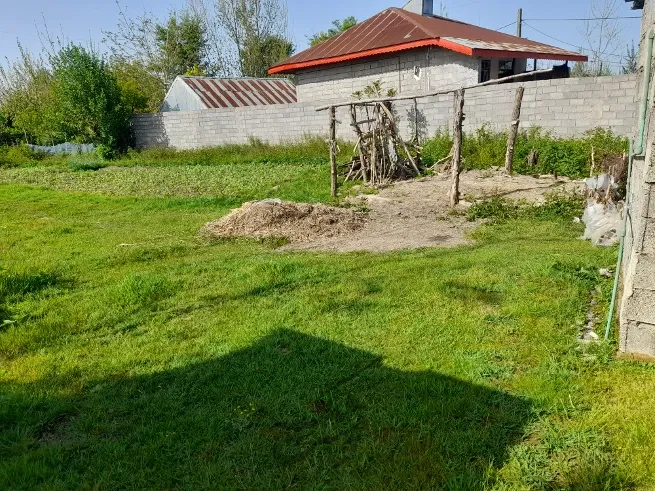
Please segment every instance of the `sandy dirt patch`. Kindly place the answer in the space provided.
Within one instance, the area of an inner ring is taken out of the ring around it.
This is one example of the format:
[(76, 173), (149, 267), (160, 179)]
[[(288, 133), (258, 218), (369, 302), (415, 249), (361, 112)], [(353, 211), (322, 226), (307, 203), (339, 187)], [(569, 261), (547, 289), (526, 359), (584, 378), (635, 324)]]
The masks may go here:
[[(479, 224), (466, 220), (464, 211), (472, 202), (496, 196), (536, 203), (543, 202), (546, 194), (556, 191), (571, 192), (583, 189), (583, 183), (565, 178), (555, 179), (551, 176), (534, 177), (518, 175), (509, 177), (499, 170), (474, 171), (462, 172), (460, 190), (463, 201), (458, 208), (459, 214), (451, 214), (447, 194), (450, 188), (450, 176), (445, 174), (401, 182), (376, 194), (362, 194), (347, 199), (354, 209), (346, 209), (315, 205), (288, 203), (271, 200), (249, 203), (218, 221), (207, 225), (207, 230), (214, 236), (287, 237), (290, 242), (281, 250), (320, 250), (340, 252), (359, 251), (379, 252), (426, 247), (451, 247), (470, 243), (467, 234)], [(366, 214), (356, 212), (357, 208), (366, 208)]]

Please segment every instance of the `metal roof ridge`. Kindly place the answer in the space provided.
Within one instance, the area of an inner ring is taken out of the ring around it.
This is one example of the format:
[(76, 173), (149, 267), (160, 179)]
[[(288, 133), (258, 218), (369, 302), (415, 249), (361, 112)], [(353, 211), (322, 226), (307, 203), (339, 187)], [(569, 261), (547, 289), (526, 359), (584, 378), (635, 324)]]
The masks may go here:
[(438, 35), (436, 38), (432, 33), (427, 32), (424, 28), (417, 23), (415, 19), (408, 15), (407, 16), (408, 12), (403, 9), (395, 7), (391, 7), (387, 9), (392, 11), (401, 17), (405, 20), (411, 23), (422, 32), (427, 36), (434, 39), (438, 39)]

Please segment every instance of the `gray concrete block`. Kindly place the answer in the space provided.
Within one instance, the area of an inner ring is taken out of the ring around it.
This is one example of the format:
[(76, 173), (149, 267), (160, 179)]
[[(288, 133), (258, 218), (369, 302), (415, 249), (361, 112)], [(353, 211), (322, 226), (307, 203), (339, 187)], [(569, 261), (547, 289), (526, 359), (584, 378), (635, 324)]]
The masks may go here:
[(635, 321), (628, 321), (626, 326), (623, 326), (620, 345), (620, 349), (627, 352), (651, 356), (655, 356), (655, 324)]

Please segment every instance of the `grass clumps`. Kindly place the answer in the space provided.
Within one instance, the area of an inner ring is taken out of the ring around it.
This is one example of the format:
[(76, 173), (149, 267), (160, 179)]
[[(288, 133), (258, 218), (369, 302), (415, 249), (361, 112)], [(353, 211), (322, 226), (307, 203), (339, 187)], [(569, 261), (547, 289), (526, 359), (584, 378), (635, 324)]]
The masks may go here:
[[(592, 146), (594, 148), (597, 165), (608, 159), (627, 151), (627, 139), (616, 135), (609, 129), (598, 128), (588, 131), (580, 138), (559, 138), (537, 127), (519, 131), (515, 145), (513, 168), (515, 172), (522, 174), (556, 174), (576, 179), (588, 176), (590, 171)], [(507, 132), (495, 132), (484, 126), (474, 132), (464, 135), (462, 151), (466, 169), (484, 169), (504, 164), (507, 141)], [(435, 137), (427, 141), (423, 148), (423, 160), (428, 165), (437, 161), (448, 155), (452, 147), (452, 138), (448, 131), (439, 130)], [(538, 164), (533, 168), (528, 165), (528, 155), (534, 149), (538, 154)]]
[[(202, 165), (207, 166), (245, 164), (326, 164), (328, 160), (328, 147), (324, 139), (319, 137), (307, 137), (301, 141), (283, 144), (270, 144), (254, 138), (249, 144), (237, 145), (237, 144), (191, 150), (179, 150), (171, 148), (155, 148), (140, 150), (131, 150), (119, 163), (125, 165), (144, 165), (148, 166), (163, 165)], [(341, 141), (339, 145), (339, 161), (346, 161), (350, 156), (351, 145)]]
[(584, 204), (584, 197), (580, 194), (566, 194), (553, 193), (545, 195), (545, 203), (530, 203), (512, 200), (502, 197), (495, 196), (489, 199), (475, 203), (467, 210), (467, 218), (471, 221), (483, 219), (490, 219), (497, 222), (513, 219), (539, 219), (543, 220), (558, 219), (570, 220), (581, 215)]

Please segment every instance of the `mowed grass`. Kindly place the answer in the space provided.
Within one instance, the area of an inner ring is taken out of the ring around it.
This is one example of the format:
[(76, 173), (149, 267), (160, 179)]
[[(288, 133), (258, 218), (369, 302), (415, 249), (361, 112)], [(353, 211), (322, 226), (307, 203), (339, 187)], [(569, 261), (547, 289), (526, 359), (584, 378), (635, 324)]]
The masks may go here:
[[(655, 484), (655, 436), (651, 430), (655, 404), (655, 368), (614, 360), (612, 344), (581, 349), (574, 339), (588, 309), (591, 290), (601, 288), (604, 304), (612, 281), (597, 275), (598, 268), (614, 265), (615, 250), (599, 249), (579, 240), (580, 226), (560, 220), (512, 220), (478, 229), (474, 246), (377, 254), (281, 253), (253, 240), (208, 242), (196, 235), (202, 224), (225, 214), (234, 203), (271, 195), (271, 182), (238, 171), (225, 181), (218, 172), (208, 192), (188, 191), (174, 175), (126, 174), (115, 182), (111, 170), (77, 172), (60, 169), (61, 173), (98, 179), (86, 188), (83, 179), (64, 185), (33, 181), (2, 170), (0, 192), (0, 489), (521, 489), (651, 489)], [(327, 201), (324, 168), (316, 174), (289, 173), (287, 187), (272, 191), (287, 199)], [(49, 190), (20, 184), (46, 184)], [(178, 177), (190, 170), (180, 166)]]

